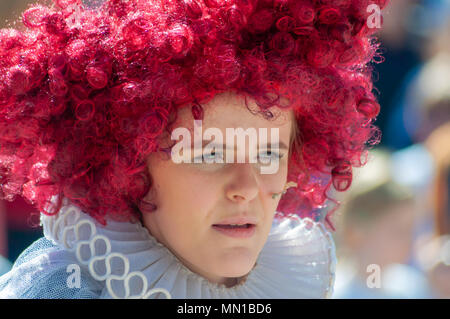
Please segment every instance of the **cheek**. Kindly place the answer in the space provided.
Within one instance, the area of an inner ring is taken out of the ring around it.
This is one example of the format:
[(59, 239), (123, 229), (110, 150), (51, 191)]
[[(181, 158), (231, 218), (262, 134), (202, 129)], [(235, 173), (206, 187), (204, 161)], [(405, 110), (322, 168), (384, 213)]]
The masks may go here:
[(280, 167), (279, 171), (275, 174), (269, 175), (260, 175), (261, 181), (261, 201), (262, 207), (264, 211), (264, 220), (265, 222), (264, 233), (266, 236), (269, 232), (272, 224), (273, 218), (279, 203), (281, 196), (279, 196), (274, 199), (272, 196), (274, 193), (278, 193), (282, 192), (284, 187), (287, 180), (287, 166), (280, 163)]
[(161, 212), (161, 223), (172, 224), (173, 228), (177, 228), (174, 224), (186, 228), (187, 222), (192, 225), (202, 222), (204, 224), (209, 211), (214, 204), (218, 195), (217, 184), (201, 174), (196, 174), (191, 171), (180, 166), (181, 167), (172, 167), (165, 169), (158, 170), (154, 178), (155, 183), (158, 212)]
[(287, 180), (287, 175), (288, 169), (287, 165), (284, 161), (280, 161), (278, 170), (273, 174), (259, 174), (260, 183), (260, 187), (262, 191), (265, 195), (265, 197), (271, 197), (273, 193), (278, 193), (282, 191), (285, 184)]

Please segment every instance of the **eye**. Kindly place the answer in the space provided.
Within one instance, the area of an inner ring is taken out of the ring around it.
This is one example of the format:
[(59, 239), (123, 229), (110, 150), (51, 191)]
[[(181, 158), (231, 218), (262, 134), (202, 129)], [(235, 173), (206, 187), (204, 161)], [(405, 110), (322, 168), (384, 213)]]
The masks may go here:
[(213, 162), (216, 158), (220, 159), (222, 153), (220, 152), (213, 151), (209, 153), (207, 152), (198, 157), (194, 158), (194, 164), (196, 160), (202, 163), (208, 163), (205, 161), (208, 161)]
[(211, 159), (211, 160), (215, 159), (216, 155), (216, 152), (214, 151), (210, 152), (212, 153), (207, 153), (203, 154), (203, 159)]
[(262, 152), (259, 154), (259, 158), (261, 159), (268, 160), (277, 158), (280, 159), (285, 155), (283, 154), (281, 154), (275, 151), (269, 150)]

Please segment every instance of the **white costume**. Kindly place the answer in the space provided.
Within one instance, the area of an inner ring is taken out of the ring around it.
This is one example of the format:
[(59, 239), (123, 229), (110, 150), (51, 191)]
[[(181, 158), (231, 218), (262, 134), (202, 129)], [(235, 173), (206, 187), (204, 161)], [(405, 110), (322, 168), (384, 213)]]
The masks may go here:
[(44, 237), (32, 244), (17, 260), (11, 271), (0, 277), (0, 298), (205, 298), (318, 298), (331, 297), (334, 283), (336, 260), (335, 247), (331, 235), (322, 224), (308, 219), (301, 219), (296, 216), (285, 218), (274, 218), (271, 231), (254, 267), (243, 282), (230, 288), (212, 283), (185, 267), (166, 247), (161, 244), (139, 223), (108, 221), (104, 227), (76, 206), (66, 203), (55, 216), (42, 215), (41, 220), (44, 230)]

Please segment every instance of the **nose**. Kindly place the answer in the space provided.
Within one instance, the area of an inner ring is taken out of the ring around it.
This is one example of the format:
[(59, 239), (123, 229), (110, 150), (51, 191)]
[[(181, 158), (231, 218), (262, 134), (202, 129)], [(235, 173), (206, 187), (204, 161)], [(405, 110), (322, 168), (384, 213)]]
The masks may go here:
[(254, 168), (251, 163), (235, 163), (231, 165), (233, 171), (228, 175), (233, 177), (228, 184), (226, 190), (226, 195), (231, 201), (241, 203), (249, 202), (255, 198), (258, 194), (259, 190), (258, 185), (257, 174), (255, 174)]

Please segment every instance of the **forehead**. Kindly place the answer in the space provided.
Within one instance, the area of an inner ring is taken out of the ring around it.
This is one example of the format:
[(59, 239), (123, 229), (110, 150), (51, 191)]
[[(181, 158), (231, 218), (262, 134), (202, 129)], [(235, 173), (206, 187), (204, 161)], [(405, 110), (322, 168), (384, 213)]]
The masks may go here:
[[(225, 131), (226, 128), (244, 128), (242, 129), (253, 128), (257, 129), (260, 128), (279, 128), (280, 138), (285, 135), (289, 136), (294, 119), (293, 111), (289, 110), (285, 111), (275, 107), (268, 109), (274, 114), (273, 118), (267, 119), (258, 113), (260, 109), (253, 99), (236, 94), (232, 92), (225, 92), (217, 95), (207, 103), (201, 104), (205, 114), (201, 123), (204, 128), (214, 127)], [(192, 131), (194, 127), (194, 121), (190, 107), (184, 107), (179, 111), (177, 123), (174, 127), (185, 127)]]

